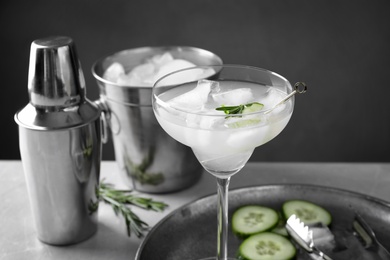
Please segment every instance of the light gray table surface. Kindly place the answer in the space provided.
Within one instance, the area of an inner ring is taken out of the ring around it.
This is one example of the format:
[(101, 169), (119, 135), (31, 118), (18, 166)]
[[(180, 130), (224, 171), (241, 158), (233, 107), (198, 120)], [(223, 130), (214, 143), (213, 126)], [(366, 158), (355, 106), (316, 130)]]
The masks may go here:
[[(82, 259), (86, 260), (93, 259), (134, 259), (137, 250), (142, 240), (135, 237), (127, 237), (124, 221), (115, 215), (109, 206), (102, 204), (98, 212), (99, 225), (97, 233), (86, 241), (75, 245), (58, 247), (44, 244), (36, 238), (35, 229), (31, 211), (21, 162), (2, 160), (0, 164), (0, 176), (1, 180), (0, 189), (0, 260), (17, 259), (43, 260), (50, 259), (63, 260)], [(256, 163), (252, 162), (247, 164), (241, 172), (232, 178), (230, 189), (249, 186), (271, 184), (310, 184), (340, 188), (372, 196), (390, 202), (390, 163)], [(188, 189), (175, 193), (160, 195), (143, 194), (141, 195), (169, 203), (169, 208), (162, 213), (158, 213), (134, 209), (138, 215), (152, 227), (172, 211), (197, 199), (216, 192), (216, 184), (214, 178), (205, 172), (199, 181)], [(102, 161), (101, 177), (113, 184), (118, 188), (126, 188), (121, 182), (116, 163), (112, 161)]]

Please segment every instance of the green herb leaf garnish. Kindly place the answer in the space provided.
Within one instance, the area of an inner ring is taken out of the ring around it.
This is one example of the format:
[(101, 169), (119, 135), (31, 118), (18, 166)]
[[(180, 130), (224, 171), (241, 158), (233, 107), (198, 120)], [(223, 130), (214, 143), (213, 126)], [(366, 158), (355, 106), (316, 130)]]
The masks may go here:
[(105, 202), (107, 204), (111, 205), (116, 215), (122, 215), (125, 221), (128, 235), (129, 237), (133, 233), (138, 237), (143, 237), (143, 232), (148, 230), (149, 226), (136, 215), (129, 206), (135, 206), (141, 208), (145, 210), (150, 210), (160, 212), (164, 210), (168, 205), (162, 202), (155, 201), (149, 198), (142, 197), (132, 194), (132, 190), (119, 190), (114, 188), (112, 184), (106, 183), (102, 180), (97, 188), (97, 192), (98, 202), (101, 201)]
[[(263, 107), (264, 105), (258, 102), (253, 102), (251, 103), (243, 104), (236, 106), (226, 106), (222, 105), (222, 106), (215, 109), (218, 111), (222, 111), (226, 114), (228, 115), (241, 114), (243, 113), (244, 109), (249, 108), (253, 105), (255, 104), (260, 106)], [(229, 116), (228, 116), (225, 118), (229, 118)]]

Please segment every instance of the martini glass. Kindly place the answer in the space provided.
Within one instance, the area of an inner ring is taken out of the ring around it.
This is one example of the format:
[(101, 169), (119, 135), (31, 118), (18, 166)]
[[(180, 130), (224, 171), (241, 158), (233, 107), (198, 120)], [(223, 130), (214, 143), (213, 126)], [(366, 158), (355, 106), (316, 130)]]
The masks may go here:
[(290, 83), (283, 77), (271, 71), (253, 67), (237, 65), (218, 65), (216, 66), (203, 66), (184, 69), (169, 74), (161, 78), (154, 84), (152, 96), (153, 110), (160, 125), (169, 135), (178, 141), (192, 148), (195, 155), (206, 171), (215, 176), (217, 181), (218, 207), (217, 217), (218, 221), (217, 254), (212, 259), (228, 259), (227, 253), (228, 227), (228, 190), (230, 178), (242, 169), (251, 156), (255, 148), (266, 143), (275, 137), (284, 129), (291, 117), (294, 105), (294, 92)]

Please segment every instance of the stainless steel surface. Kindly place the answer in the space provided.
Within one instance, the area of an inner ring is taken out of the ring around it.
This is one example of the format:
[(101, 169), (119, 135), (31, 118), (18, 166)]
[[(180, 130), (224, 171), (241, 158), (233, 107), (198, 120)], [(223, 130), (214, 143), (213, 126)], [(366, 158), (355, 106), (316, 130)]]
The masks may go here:
[(72, 39), (65, 37), (50, 37), (32, 42), (31, 51), (28, 89), (30, 94), (30, 103), (15, 115), (15, 120), (19, 126), (19, 145), (29, 196), (30, 203), (34, 218), (38, 238), (45, 243), (57, 245), (64, 245), (76, 243), (86, 239), (97, 231), (97, 209), (92, 206), (97, 200), (95, 192), (99, 179), (101, 155), (101, 122), (100, 118), (101, 110), (94, 104), (86, 99), (84, 79)]
[(365, 246), (367, 250), (372, 250), (378, 254), (382, 260), (389, 260), (390, 258), (390, 254), (388, 250), (379, 242), (373, 230), (364, 219), (360, 214), (356, 213), (355, 219), (353, 223), (354, 230), (360, 235), (365, 242)]
[(16, 114), (15, 119), (19, 125), (31, 129), (42, 130), (46, 129), (50, 130), (81, 126), (87, 123), (95, 121), (100, 115), (99, 110), (96, 106), (86, 99), (86, 93), (85, 82), (81, 65), (78, 59), (75, 45), (71, 38), (62, 36), (50, 37), (33, 41), (31, 45), (28, 78), (28, 91), (30, 100), (28, 105)]
[(222, 64), (221, 59), (211, 52), (193, 47), (173, 47), (145, 47), (125, 50), (106, 57), (96, 62), (92, 68), (92, 72), (97, 81), (101, 97), (101, 102), (105, 104), (106, 115), (114, 145), (115, 157), (119, 167), (122, 180), (129, 186), (139, 191), (151, 193), (164, 193), (176, 191), (189, 187), (197, 181), (202, 173), (202, 169), (191, 149), (177, 142), (162, 130), (154, 116), (151, 104), (152, 87), (122, 86), (103, 79), (103, 73), (114, 61), (122, 64), (127, 72), (135, 66), (143, 63), (152, 56), (169, 51), (174, 58), (185, 59), (197, 65)]
[(31, 44), (30, 55), (30, 62), (28, 78), (28, 87), (31, 104), (36, 107), (68, 107), (80, 103), (81, 99), (85, 96), (85, 84), (79, 61), (77, 57), (76, 49), (71, 38), (62, 36), (50, 37), (36, 40)]
[(322, 259), (328, 260), (332, 260), (332, 258), (331, 258), (324, 253), (314, 244), (313, 231), (307, 226), (294, 214), (287, 219), (286, 228), (291, 237), (303, 248), (310, 253), (313, 253), (317, 255)]
[[(332, 214), (332, 221), (331, 230), (338, 242), (345, 244), (344, 246), (337, 245), (333, 248), (325, 247), (323, 251), (334, 259), (378, 259), (378, 255), (365, 249), (353, 234), (352, 223), (355, 213), (355, 208), (364, 210), (364, 216), (373, 224), (373, 228), (378, 229), (377, 235), (385, 247), (390, 247), (390, 218), (390, 203), (362, 194), (334, 188), (313, 185), (295, 184), (287, 185), (269, 185), (236, 189), (231, 191), (229, 195), (229, 220), (234, 211), (241, 206), (255, 204), (267, 206), (279, 210), (284, 202), (291, 199), (305, 199), (321, 205)], [(194, 259), (204, 258), (215, 254), (215, 239), (217, 235), (215, 212), (217, 195), (211, 195), (197, 200), (179, 208), (163, 219), (152, 229), (139, 248), (136, 255), (136, 260), (163, 259), (187, 259), (189, 255)], [(230, 229), (229, 234), (229, 256), (235, 256), (242, 240), (236, 237)], [(304, 251), (299, 249), (297, 259), (313, 259)], [(286, 166), (287, 174), (282, 174), (287, 178), (291, 174)], [(305, 176), (310, 177), (311, 172), (306, 172)], [(161, 243), (161, 241), (169, 241), (169, 243)], [(290, 176), (297, 181), (296, 177)], [(258, 174), (258, 170), (253, 176)]]
[(29, 199), (35, 222), (38, 238), (42, 241), (50, 244), (61, 245), (76, 243), (86, 239), (97, 231), (97, 212), (90, 212), (89, 207), (97, 200), (95, 192), (99, 179), (101, 149), (100, 136), (100, 124), (97, 120), (84, 126), (67, 130), (45, 131), (38, 131), (19, 127), (19, 133), (20, 151), (27, 185), (29, 193)]

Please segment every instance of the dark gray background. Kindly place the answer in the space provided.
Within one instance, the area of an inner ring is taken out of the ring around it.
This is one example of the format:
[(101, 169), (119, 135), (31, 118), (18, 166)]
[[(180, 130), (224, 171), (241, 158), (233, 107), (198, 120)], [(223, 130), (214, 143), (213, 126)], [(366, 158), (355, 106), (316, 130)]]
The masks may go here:
[[(207, 49), (221, 56), (225, 63), (236, 63), (256, 66), (275, 71), (289, 79), (291, 83), (304, 80), (310, 87), (308, 94), (297, 97), (294, 114), (287, 128), (276, 139), (257, 149), (251, 160), (265, 161), (390, 161), (390, 111), (389, 106), (390, 88), (389, 84), (390, 66), (390, 1), (368, 0), (323, 1), (303, 0), (270, 1), (250, 0), (173, 0), (169, 1), (99, 0), (58, 0), (36, 1), (2, 0), (0, 4), (1, 98), (0, 106), (1, 124), (0, 159), (19, 159), (18, 134), (13, 118), (16, 111), (28, 103), (27, 82), (29, 51), (31, 42), (36, 39), (53, 35), (64, 35), (74, 38), (86, 78), (88, 97), (92, 100), (98, 99), (98, 90), (90, 71), (92, 64), (99, 58), (120, 50), (144, 46), (173, 45), (187, 45)], [(104, 145), (104, 159), (114, 159), (112, 144)]]

